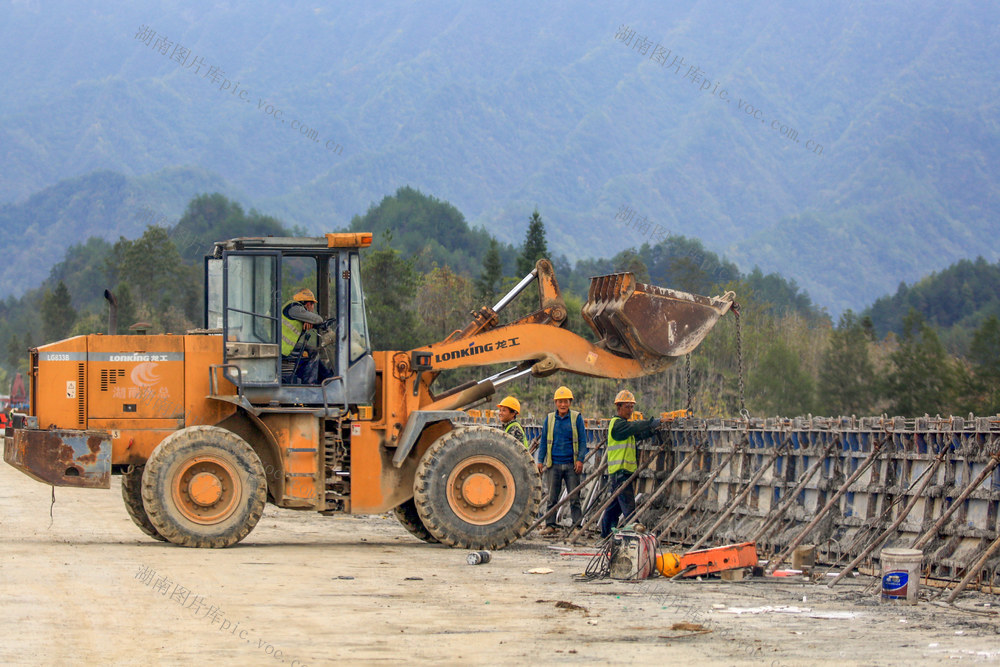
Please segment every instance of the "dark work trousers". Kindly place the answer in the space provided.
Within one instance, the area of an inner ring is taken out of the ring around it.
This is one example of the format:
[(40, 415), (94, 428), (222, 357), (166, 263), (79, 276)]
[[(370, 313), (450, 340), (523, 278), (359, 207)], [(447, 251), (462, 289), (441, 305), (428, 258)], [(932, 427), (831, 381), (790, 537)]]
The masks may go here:
[[(605, 511), (601, 519), (601, 538), (607, 538), (621, 516), (627, 517), (635, 511), (635, 498), (632, 483), (631, 482)], [(613, 494), (633, 474), (628, 471), (623, 470), (610, 474), (609, 479), (609, 493)]]
[[(554, 464), (548, 471), (549, 478), (548, 491), (549, 495), (548, 506), (549, 511), (560, 500), (561, 490), (564, 481), (567, 494), (578, 486), (580, 480), (579, 476), (574, 470), (574, 464)], [(582, 520), (582, 515), (580, 493), (578, 493), (570, 501), (573, 526), (579, 525)], [(547, 526), (557, 526), (556, 512), (545, 521)]]

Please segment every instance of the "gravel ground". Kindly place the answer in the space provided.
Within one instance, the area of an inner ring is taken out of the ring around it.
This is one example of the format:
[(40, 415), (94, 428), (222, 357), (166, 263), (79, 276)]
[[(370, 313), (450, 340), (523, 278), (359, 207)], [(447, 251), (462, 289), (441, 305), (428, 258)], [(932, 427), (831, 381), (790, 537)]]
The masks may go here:
[[(562, 555), (548, 546), (560, 543), (533, 538), (494, 553), (490, 564), (468, 566), (466, 552), (418, 542), (389, 517), (330, 517), (269, 507), (255, 531), (237, 547), (221, 550), (184, 549), (146, 539), (127, 517), (116, 477), (110, 491), (57, 489), (51, 508), (51, 490), (4, 464), (0, 466), (0, 602), (5, 630), (0, 637), (0, 662), (7, 664), (216, 664), (307, 665), (401, 662), (473, 663), (718, 664), (812, 665), (818, 663), (880, 665), (1000, 661), (1000, 620), (990, 612), (1000, 608), (1000, 596), (966, 595), (959, 602), (966, 611), (925, 603), (908, 607), (882, 605), (865, 589), (872, 579), (856, 578), (834, 588), (788, 579), (617, 582), (574, 580), (589, 558)], [(530, 574), (535, 568), (551, 569), (549, 574)]]

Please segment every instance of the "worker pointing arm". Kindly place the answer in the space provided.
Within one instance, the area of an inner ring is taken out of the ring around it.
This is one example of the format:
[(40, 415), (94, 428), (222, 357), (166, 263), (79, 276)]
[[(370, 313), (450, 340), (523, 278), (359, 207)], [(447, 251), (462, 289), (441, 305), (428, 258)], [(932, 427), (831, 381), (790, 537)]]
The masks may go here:
[(637, 441), (650, 437), (659, 426), (662, 420), (658, 417), (645, 420), (628, 421), (625, 417), (614, 420), (614, 425), (610, 430), (610, 435), (616, 440), (620, 441), (632, 438)]
[[(609, 484), (609, 493), (614, 493), (617, 489), (625, 484), (637, 468), (636, 440), (648, 437), (662, 423), (658, 417), (647, 420), (630, 421), (635, 405), (635, 397), (629, 390), (621, 390), (615, 398), (616, 416), (610, 420), (607, 441), (607, 453)], [(605, 511), (601, 519), (601, 538), (607, 538), (621, 516), (630, 516), (635, 510), (634, 489), (631, 482), (625, 488)]]

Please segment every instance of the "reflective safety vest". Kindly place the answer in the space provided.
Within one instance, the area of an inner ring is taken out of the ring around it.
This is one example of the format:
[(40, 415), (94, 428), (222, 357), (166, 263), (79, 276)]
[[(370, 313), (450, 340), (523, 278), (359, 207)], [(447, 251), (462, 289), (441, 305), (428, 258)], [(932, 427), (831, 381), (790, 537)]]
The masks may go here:
[(637, 469), (636, 448), (636, 440), (634, 436), (630, 436), (624, 440), (617, 440), (612, 437), (612, 430), (619, 417), (615, 417), (610, 420), (607, 438), (607, 448), (608, 474), (612, 474), (620, 471), (633, 472)]
[[(520, 433), (520, 436), (523, 444), (526, 449), (529, 448), (529, 443), (527, 439), (523, 427), (515, 420), (513, 420), (504, 427), (504, 433), (509, 433), (512, 428), (516, 426)], [(515, 434), (514, 437), (518, 437)]]
[(292, 351), (303, 329), (303, 323), (289, 318), (285, 315), (286, 309), (295, 301), (291, 300), (282, 306), (281, 355), (288, 356)]
[[(546, 453), (544, 461), (545, 467), (552, 467), (552, 450), (554, 434), (554, 429), (556, 413), (551, 411), (547, 416), (546, 421)], [(573, 458), (575, 463), (579, 450), (579, 434), (577, 428), (577, 418), (580, 413), (570, 409), (569, 414), (572, 430)]]

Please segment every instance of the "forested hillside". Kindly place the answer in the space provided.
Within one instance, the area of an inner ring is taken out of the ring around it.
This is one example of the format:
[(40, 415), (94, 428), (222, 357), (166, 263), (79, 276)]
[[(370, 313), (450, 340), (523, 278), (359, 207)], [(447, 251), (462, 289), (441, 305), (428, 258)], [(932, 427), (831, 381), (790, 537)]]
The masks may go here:
[[(567, 326), (584, 337), (594, 337), (579, 315), (590, 275), (626, 270), (656, 284), (711, 295), (733, 290), (741, 307), (740, 327), (734, 315), (726, 316), (692, 357), (690, 406), (700, 415), (734, 415), (743, 402), (756, 415), (849, 414), (997, 413), (1000, 409), (1000, 320), (990, 315), (968, 334), (969, 344), (959, 355), (946, 351), (936, 328), (915, 310), (904, 316), (899, 334), (879, 335), (872, 321), (880, 306), (861, 317), (846, 312), (835, 326), (792, 281), (756, 270), (745, 274), (695, 241), (673, 235), (654, 245), (645, 244), (604, 259), (555, 264), (570, 314)], [(152, 331), (181, 333), (202, 323), (202, 257), (214, 241), (236, 236), (302, 233), (216, 193), (193, 198), (176, 225), (149, 226), (135, 239), (121, 238), (113, 244), (96, 238), (70, 248), (42, 285), (0, 304), (0, 348), (7, 351), (3, 375), (25, 368), (26, 348), (71, 335), (107, 331), (103, 288), (113, 288), (120, 302), (119, 333), (138, 319), (152, 323)], [(405, 186), (352, 221), (353, 230), (375, 230), (377, 243), (363, 254), (363, 277), (373, 341), (378, 349), (407, 349), (441, 339), (468, 322), (470, 310), (493, 302), (543, 257), (552, 255), (544, 213), (535, 210), (526, 218), (527, 233), (514, 244), (500, 244), (484, 230), (472, 230), (458, 208)], [(593, 417), (605, 413), (616, 390), (625, 383), (640, 395), (640, 410), (654, 411), (683, 407), (689, 399), (683, 363), (665, 373), (624, 383), (563, 375), (542, 379), (526, 379), (511, 387), (532, 413), (547, 410), (552, 389), (561, 382), (573, 385), (580, 408)], [(534, 297), (530, 291), (502, 315), (505, 321), (529, 313)], [(470, 369), (441, 378), (444, 387), (488, 374), (490, 369)], [(917, 286), (928, 294), (937, 293), (936, 282), (964, 268), (953, 267)], [(979, 291), (978, 277), (993, 275), (977, 261), (980, 272), (964, 273), (973, 292)], [(630, 227), (622, 222), (611, 231), (625, 233)], [(741, 365), (746, 395), (739, 395)]]
[[(542, 210), (552, 247), (572, 260), (605, 258), (658, 240), (636, 230), (608, 233), (624, 205), (665, 234), (698, 241), (748, 273), (754, 266), (789, 277), (835, 316), (848, 307), (858, 311), (883, 294), (964, 258), (1000, 259), (1000, 251), (989, 242), (1000, 208), (998, 107), (983, 95), (998, 85), (1000, 7), (969, 0), (826, 4), (737, 0), (613, 3), (344, 3), (220, 4), (191, 7), (169, 0), (116, 4), (54, 0), (0, 4), (0, 37), (19, 63), (0, 72), (0, 138), (4, 158), (0, 192), (4, 224), (26, 232), (32, 251), (15, 253), (6, 264), (0, 294), (20, 295), (40, 278), (22, 279), (57, 259), (68, 243), (134, 233), (132, 206), (175, 219), (195, 192), (221, 191), (258, 210), (315, 233), (337, 229), (406, 183), (450, 202), (501, 242), (505, 262), (528, 226), (525, 211)], [(128, 185), (73, 181), (110, 170), (130, 185), (140, 178), (149, 190), (134, 193)], [(190, 165), (200, 175), (179, 185), (170, 169)]]
[(63, 181), (36, 194), (17, 204), (0, 204), (0, 227), (6, 234), (0, 271), (0, 296), (20, 295), (46, 278), (51, 268), (71, 246), (92, 237), (113, 243), (120, 236), (135, 237), (149, 225), (172, 226), (190, 199), (199, 191), (231, 190), (223, 180), (198, 169), (178, 168), (139, 178), (131, 178), (109, 171), (100, 171)]
[(992, 265), (980, 257), (974, 261), (962, 260), (940, 272), (934, 272), (911, 285), (902, 282), (894, 295), (878, 298), (866, 312), (870, 317), (876, 332), (881, 335), (891, 332), (902, 334), (907, 316), (914, 310), (933, 326), (952, 335), (956, 342), (969, 341), (968, 333), (979, 326), (989, 317), (1000, 317), (1000, 262)]

